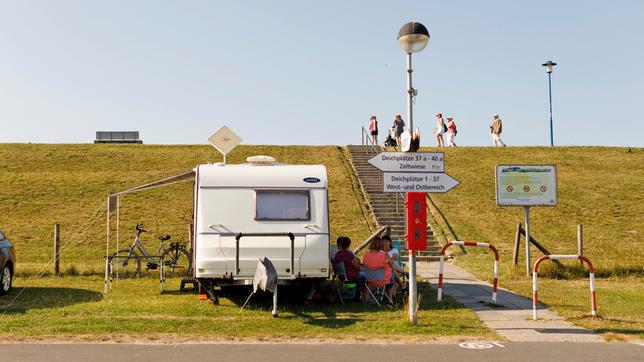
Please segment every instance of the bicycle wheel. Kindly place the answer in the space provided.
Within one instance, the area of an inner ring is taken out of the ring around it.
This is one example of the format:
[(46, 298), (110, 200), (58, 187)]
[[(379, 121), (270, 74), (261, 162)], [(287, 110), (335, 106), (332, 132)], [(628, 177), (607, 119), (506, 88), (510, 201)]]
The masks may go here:
[(129, 248), (114, 253), (111, 263), (112, 267), (111, 268), (112, 277), (116, 278), (125, 279), (133, 278), (137, 277), (139, 273), (141, 268), (141, 264), (140, 257), (135, 251), (130, 252)]
[(164, 266), (164, 275), (167, 277), (187, 277), (192, 275), (192, 261), (190, 255), (186, 249), (182, 247), (178, 248), (172, 247), (165, 250), (161, 257), (161, 261)]

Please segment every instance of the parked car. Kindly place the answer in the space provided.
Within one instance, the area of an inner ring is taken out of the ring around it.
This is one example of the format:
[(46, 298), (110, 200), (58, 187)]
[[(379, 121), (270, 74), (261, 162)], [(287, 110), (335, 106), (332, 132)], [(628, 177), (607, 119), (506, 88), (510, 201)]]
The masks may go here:
[(15, 254), (15, 250), (13, 244), (7, 239), (2, 231), (0, 231), (0, 296), (9, 293), (12, 285), (13, 275), (14, 275), (16, 259)]

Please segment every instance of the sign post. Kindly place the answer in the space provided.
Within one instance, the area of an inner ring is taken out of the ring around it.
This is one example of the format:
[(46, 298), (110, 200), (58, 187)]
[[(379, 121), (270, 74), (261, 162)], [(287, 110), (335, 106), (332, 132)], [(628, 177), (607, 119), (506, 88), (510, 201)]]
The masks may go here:
[(528, 276), (531, 275), (531, 263), (530, 244), (529, 239), (530, 241), (530, 231), (529, 216), (530, 206), (524, 206), (525, 228), (525, 237), (526, 241), (525, 245), (526, 265), (526, 272)]
[(497, 205), (502, 206), (523, 206), (525, 218), (525, 237), (526, 271), (527, 275), (531, 275), (530, 236), (529, 211), (531, 206), (556, 206), (557, 202), (557, 188), (556, 165), (552, 164), (498, 164), (495, 168), (496, 194)]
[(444, 193), (457, 186), (460, 182), (445, 173), (443, 153), (431, 152), (381, 152), (367, 161), (374, 166), (384, 172), (383, 183), (384, 192), (406, 193), (406, 239), (409, 252), (409, 319), (412, 324), (417, 324), (417, 303), (416, 254), (417, 250), (427, 250), (426, 225), (426, 193)]

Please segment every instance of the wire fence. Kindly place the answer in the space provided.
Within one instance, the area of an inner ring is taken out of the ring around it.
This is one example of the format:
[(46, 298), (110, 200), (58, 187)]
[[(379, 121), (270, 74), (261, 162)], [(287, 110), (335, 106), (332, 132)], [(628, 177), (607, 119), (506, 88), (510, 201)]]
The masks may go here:
[[(59, 275), (104, 275), (106, 251), (110, 256), (119, 250), (127, 249), (134, 241), (136, 223), (144, 223), (146, 228), (149, 232), (141, 236), (142, 242), (151, 255), (157, 255), (160, 244), (159, 236), (167, 234), (173, 238), (166, 242), (166, 246), (169, 242), (177, 242), (188, 245), (190, 236), (190, 219), (180, 223), (168, 223), (161, 220), (152, 220), (148, 218), (137, 218), (136, 221), (130, 220), (119, 220), (117, 229), (116, 214), (111, 212), (111, 225), (109, 246), (106, 237), (106, 207), (104, 203), (82, 223), (59, 224), (59, 233), (58, 244), (59, 248), (58, 267)], [(56, 271), (55, 248), (55, 224), (29, 226), (30, 234), (37, 236), (33, 238), (21, 238), (20, 242), (13, 242), (16, 249), (17, 262), (16, 275), (25, 277), (54, 275)]]

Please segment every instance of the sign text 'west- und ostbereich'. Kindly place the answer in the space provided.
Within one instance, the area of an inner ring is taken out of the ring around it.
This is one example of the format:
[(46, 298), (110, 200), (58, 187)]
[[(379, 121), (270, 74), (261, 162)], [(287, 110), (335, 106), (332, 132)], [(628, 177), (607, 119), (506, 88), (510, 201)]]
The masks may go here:
[(438, 193), (444, 193), (457, 186), (460, 182), (445, 173), (392, 173), (388, 172), (383, 174), (383, 188), (384, 192), (415, 192)]

